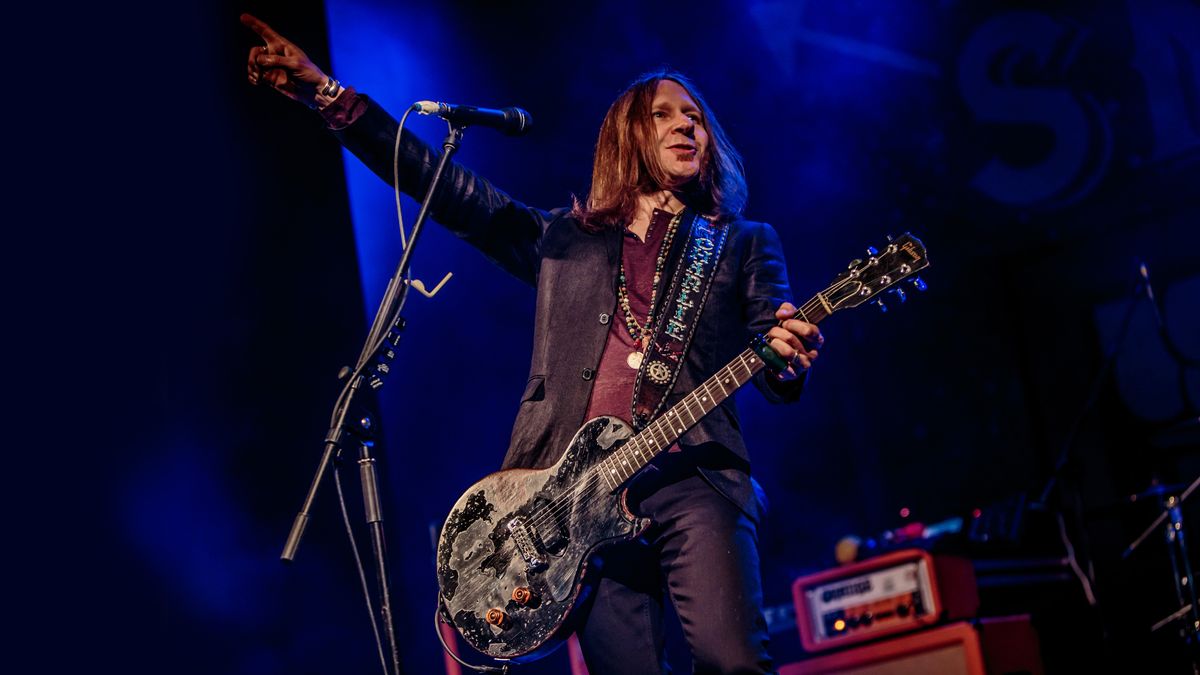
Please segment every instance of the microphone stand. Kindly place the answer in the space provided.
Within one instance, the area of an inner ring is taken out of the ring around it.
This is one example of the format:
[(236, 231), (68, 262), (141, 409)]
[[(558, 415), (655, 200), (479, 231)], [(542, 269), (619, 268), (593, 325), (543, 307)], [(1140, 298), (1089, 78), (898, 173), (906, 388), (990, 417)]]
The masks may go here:
[(393, 624), (386, 564), (383, 522), (374, 458), (370, 456), (371, 441), (368, 435), (373, 423), (365, 415), (355, 428), (348, 428), (346, 422), (350, 406), (365, 380), (374, 389), (380, 388), (389, 369), (388, 362), (395, 356), (392, 347), (397, 346), (405, 323), (401, 315), (409, 284), (407, 276), (416, 243), (422, 231), (434, 195), (445, 170), (461, 143), (465, 126), (451, 122), (449, 132), (443, 143), (444, 150), (422, 202), (407, 245), (386, 290), (355, 368), (343, 367), (338, 379), (349, 379), (335, 406), (332, 424), (325, 438), (324, 450), (302, 506), (294, 521), (281, 554), (281, 561), (292, 563), (309, 520), (313, 503), (327, 469), (335, 458), (339, 458), (346, 435), (355, 436), (359, 446), (359, 464), (366, 519), (371, 533), (380, 597), (380, 612), (390, 648), (393, 672), (400, 675), (399, 652)]
[(1180, 632), (1189, 648), (1195, 667), (1200, 669), (1200, 628), (1200, 609), (1189, 555), (1186, 545), (1181, 504), (1200, 486), (1200, 478), (1196, 478), (1178, 497), (1172, 494), (1163, 495), (1161, 503), (1163, 511), (1122, 553), (1122, 560), (1126, 559), (1165, 521), (1164, 531), (1176, 594), (1180, 608), (1152, 627), (1152, 633), (1176, 620), (1183, 619)]

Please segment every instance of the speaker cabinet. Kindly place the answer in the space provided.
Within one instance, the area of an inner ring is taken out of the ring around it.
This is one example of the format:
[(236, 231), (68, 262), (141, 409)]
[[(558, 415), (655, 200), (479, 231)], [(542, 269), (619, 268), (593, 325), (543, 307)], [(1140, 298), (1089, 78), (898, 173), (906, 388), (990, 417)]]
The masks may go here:
[(780, 675), (1043, 675), (1036, 636), (1027, 616), (982, 619), (976, 626), (964, 621), (860, 646), (799, 662), (784, 665), (779, 668)]

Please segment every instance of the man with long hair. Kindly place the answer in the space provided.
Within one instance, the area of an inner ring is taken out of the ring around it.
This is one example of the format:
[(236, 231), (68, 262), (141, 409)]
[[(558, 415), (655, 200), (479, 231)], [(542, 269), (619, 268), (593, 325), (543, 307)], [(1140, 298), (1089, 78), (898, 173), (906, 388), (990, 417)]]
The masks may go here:
[[(723, 242), (714, 261), (693, 260), (697, 283), (708, 289), (694, 325), (682, 327), (695, 339), (677, 356), (678, 367), (665, 403), (675, 404), (744, 349), (748, 336), (762, 333), (782, 361), (754, 377), (755, 384), (772, 403), (794, 401), (823, 339), (816, 326), (795, 317), (780, 242), (771, 226), (742, 219), (747, 193), (741, 159), (694, 85), (678, 72), (660, 71), (639, 77), (611, 104), (597, 140), (591, 188), (585, 201), (549, 212), (522, 204), (460, 165), (452, 163), (432, 207), (436, 220), (538, 291), (535, 342), (529, 381), (521, 403), (503, 468), (538, 468), (554, 465), (583, 421), (599, 416), (637, 417), (639, 374), (668, 318), (663, 316), (675, 261), (682, 254), (672, 243), (689, 236), (680, 218), (686, 210)], [(596, 589), (582, 608), (578, 636), (591, 675), (664, 672), (663, 593), (674, 605), (699, 673), (766, 673), (772, 670), (763, 615), (756, 530), (763, 506), (752, 481), (732, 397), (699, 421), (627, 485), (626, 505), (653, 523), (640, 540), (606, 548)], [(328, 77), (300, 49), (253, 16), (241, 17), (265, 42), (249, 51), (247, 78), (319, 110), (338, 140), (390, 185), (398, 124), (377, 103)], [(398, 186), (410, 195), (423, 195), (440, 153), (406, 131), (400, 137)]]

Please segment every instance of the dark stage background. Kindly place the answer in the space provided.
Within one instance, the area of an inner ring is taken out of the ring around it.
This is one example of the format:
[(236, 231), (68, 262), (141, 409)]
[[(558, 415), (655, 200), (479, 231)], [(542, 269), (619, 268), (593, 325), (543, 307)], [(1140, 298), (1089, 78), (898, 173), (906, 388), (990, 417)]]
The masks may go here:
[[(793, 578), (833, 565), (833, 545), (847, 533), (868, 537), (910, 522), (1022, 513), (1028, 526), (1019, 540), (967, 544), (979, 559), (1064, 557), (1054, 513), (1060, 511), (1083, 568), (1093, 567), (1097, 607), (1090, 607), (1079, 579), (1061, 568), (1048, 578), (984, 587), (984, 612), (1033, 612), (1050, 671), (1183, 672), (1176, 638), (1148, 627), (1174, 609), (1165, 545), (1157, 535), (1124, 562), (1119, 553), (1157, 515), (1153, 502), (1123, 507), (1123, 496), (1200, 475), (1200, 269), (1194, 256), (1200, 236), (1200, 3), (1184, 0), (1108, 2), (866, 2), (549, 3), (263, 2), (184, 3), (172, 10), (170, 34), (120, 46), (156, 85), (137, 104), (155, 120), (135, 130), (115, 125), (113, 151), (145, 157), (120, 185), (138, 194), (135, 218), (151, 233), (105, 265), (132, 302), (107, 317), (134, 329), (91, 380), (146, 374), (135, 398), (111, 402), (140, 420), (133, 430), (102, 414), (70, 416), (103, 438), (120, 438), (119, 461), (83, 465), (111, 496), (88, 508), (116, 528), (104, 541), (101, 632), (107, 659), (135, 670), (207, 673), (379, 672), (332, 485), (326, 482), (296, 564), (285, 568), (276, 557), (317, 462), (340, 367), (352, 361), (400, 248), (390, 190), (341, 150), (313, 113), (245, 80), (244, 54), (257, 42), (236, 17), (250, 10), (299, 44), (326, 70), (398, 112), (417, 99), (527, 108), (537, 125), (523, 140), (472, 128), (459, 158), (523, 201), (550, 208), (586, 193), (595, 134), (609, 102), (637, 73), (666, 64), (692, 75), (745, 157), (751, 188), (750, 218), (775, 224), (785, 245), (793, 291), (804, 300), (884, 235), (912, 229), (930, 248), (929, 291), (884, 314), (870, 308), (835, 315), (822, 328), (829, 341), (800, 405), (773, 409), (752, 390), (738, 395), (744, 431), (771, 507), (760, 540), (767, 605), (788, 605)], [(534, 295), (446, 232), (431, 227), (418, 252), (415, 274), (431, 286), (450, 270), (455, 276), (435, 299), (411, 298), (406, 335), (381, 398), (385, 510), (405, 673), (439, 673), (442, 655), (431, 630), (435, 592), (430, 535), (459, 493), (500, 462), (527, 373)], [(802, 658), (794, 628), (782, 625), (773, 641), (780, 664)], [(1149, 265), (1164, 331), (1134, 281), (1141, 260)], [(1045, 510), (1012, 507), (1037, 501), (1065, 448), (1069, 459)], [(440, 140), (444, 125), (422, 117), (408, 123), (426, 139)], [(360, 500), (355, 471), (344, 481), (356, 524)], [(561, 652), (526, 672), (564, 672)], [(672, 653), (681, 672), (689, 668), (677, 641)], [(154, 59), (155, 44), (170, 45), (170, 60)], [(1188, 525), (1200, 527), (1195, 498)]]

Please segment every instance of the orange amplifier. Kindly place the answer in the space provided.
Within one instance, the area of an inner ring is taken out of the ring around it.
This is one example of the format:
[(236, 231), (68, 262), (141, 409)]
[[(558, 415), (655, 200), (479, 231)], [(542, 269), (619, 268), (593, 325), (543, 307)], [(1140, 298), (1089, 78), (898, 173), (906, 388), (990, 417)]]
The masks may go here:
[(973, 568), (968, 559), (933, 555), (917, 548), (896, 551), (871, 559), (835, 568), (797, 579), (793, 585), (793, 595), (802, 644), (807, 651), (816, 652), (915, 629), (945, 620), (968, 618), (975, 615), (979, 603)]

